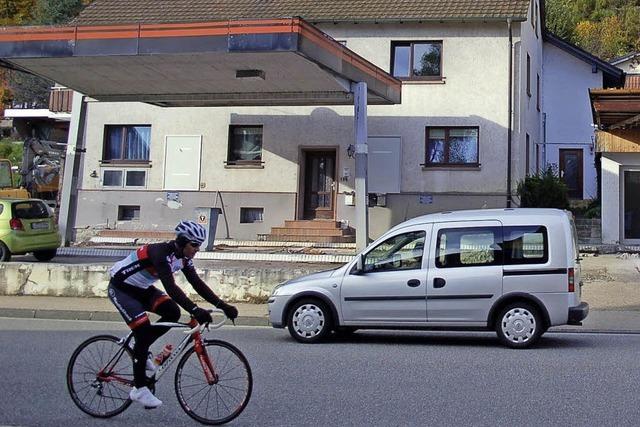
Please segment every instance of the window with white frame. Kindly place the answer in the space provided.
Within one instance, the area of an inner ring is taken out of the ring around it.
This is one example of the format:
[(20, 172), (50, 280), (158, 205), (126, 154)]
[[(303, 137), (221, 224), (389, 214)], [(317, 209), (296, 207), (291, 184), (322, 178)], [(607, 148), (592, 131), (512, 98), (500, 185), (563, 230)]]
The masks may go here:
[(103, 169), (102, 174), (102, 187), (107, 188), (124, 188), (133, 189), (138, 188), (142, 189), (146, 188), (147, 171), (143, 169)]

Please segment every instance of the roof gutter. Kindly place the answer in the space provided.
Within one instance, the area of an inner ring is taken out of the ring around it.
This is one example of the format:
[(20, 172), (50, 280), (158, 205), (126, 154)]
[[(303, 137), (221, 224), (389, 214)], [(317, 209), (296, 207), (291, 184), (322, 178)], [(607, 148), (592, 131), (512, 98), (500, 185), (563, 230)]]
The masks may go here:
[(499, 17), (435, 17), (413, 18), (367, 18), (363, 19), (345, 18), (315, 18), (309, 17), (303, 18), (313, 23), (370, 23), (376, 24), (385, 23), (408, 23), (437, 22), (458, 22), (462, 23), (467, 22), (504, 22), (505, 19), (510, 20), (513, 22), (523, 22), (527, 20), (527, 17), (520, 16), (508, 17), (501, 16)]

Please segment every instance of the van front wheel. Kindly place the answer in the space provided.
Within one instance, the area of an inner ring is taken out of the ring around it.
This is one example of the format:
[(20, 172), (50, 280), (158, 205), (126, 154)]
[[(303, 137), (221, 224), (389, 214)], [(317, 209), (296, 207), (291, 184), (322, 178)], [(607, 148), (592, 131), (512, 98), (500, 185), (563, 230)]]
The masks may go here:
[(495, 328), (498, 337), (503, 344), (509, 347), (517, 349), (521, 349), (529, 347), (535, 343), (543, 333), (544, 327), (542, 319), (537, 309), (529, 303), (523, 302), (516, 302), (508, 305), (501, 310), (497, 318)]
[(287, 324), (289, 331), (292, 337), (299, 342), (304, 343), (314, 343), (323, 340), (331, 330), (332, 326), (332, 321), (331, 314), (328, 307), (321, 301), (314, 298), (305, 298), (294, 303), (289, 311)]

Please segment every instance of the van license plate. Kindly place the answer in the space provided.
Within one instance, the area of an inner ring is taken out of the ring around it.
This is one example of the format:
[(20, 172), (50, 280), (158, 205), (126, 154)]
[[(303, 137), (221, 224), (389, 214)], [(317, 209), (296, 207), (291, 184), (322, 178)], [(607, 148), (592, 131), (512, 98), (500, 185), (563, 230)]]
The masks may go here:
[(49, 225), (48, 222), (36, 222), (31, 224), (31, 228), (34, 229), (41, 230), (45, 229), (49, 229)]

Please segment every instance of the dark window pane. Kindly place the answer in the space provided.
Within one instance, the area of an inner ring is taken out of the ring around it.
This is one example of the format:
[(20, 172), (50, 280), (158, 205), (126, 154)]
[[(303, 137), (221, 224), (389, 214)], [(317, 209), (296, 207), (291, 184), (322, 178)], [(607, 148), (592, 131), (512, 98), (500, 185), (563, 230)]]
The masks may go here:
[(441, 44), (437, 43), (417, 43), (413, 45), (413, 74), (417, 76), (441, 76), (440, 66)]
[(122, 176), (123, 172), (120, 170), (105, 170), (103, 173), (103, 186), (122, 186)]
[(106, 140), (106, 144), (104, 156), (104, 160), (122, 159), (122, 149), (123, 127), (110, 127), (112, 126), (106, 128), (107, 135)]
[(264, 221), (264, 208), (251, 208), (241, 207), (240, 212), (240, 223), (255, 223)]
[(394, 77), (409, 77), (409, 70), (411, 47), (407, 45), (408, 46), (395, 46), (394, 49), (393, 62), (394, 60), (393, 72)]
[(231, 126), (230, 131), (229, 161), (261, 161), (262, 143), (262, 126)]
[(126, 186), (134, 186), (145, 187), (145, 181), (146, 171), (127, 171), (126, 176)]
[(140, 218), (140, 206), (118, 206), (118, 220), (122, 221), (139, 220)]

